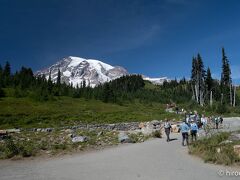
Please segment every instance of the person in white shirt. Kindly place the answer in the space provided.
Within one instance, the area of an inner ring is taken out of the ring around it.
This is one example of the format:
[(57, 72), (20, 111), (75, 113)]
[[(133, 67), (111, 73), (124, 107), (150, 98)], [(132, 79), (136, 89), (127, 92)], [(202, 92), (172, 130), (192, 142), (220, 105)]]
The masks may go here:
[(201, 123), (203, 127), (204, 129), (207, 123), (207, 118), (203, 115), (202, 114)]
[(168, 119), (166, 119), (164, 125), (165, 133), (167, 137), (167, 142), (171, 141), (170, 140), (170, 136), (171, 128), (172, 128), (170, 123)]

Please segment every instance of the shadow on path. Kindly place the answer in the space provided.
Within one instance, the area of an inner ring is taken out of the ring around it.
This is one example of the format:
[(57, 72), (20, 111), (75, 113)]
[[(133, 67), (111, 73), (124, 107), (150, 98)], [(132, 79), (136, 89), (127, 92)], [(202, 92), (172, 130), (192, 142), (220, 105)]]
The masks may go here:
[(173, 141), (178, 140), (178, 138), (170, 138), (170, 142)]

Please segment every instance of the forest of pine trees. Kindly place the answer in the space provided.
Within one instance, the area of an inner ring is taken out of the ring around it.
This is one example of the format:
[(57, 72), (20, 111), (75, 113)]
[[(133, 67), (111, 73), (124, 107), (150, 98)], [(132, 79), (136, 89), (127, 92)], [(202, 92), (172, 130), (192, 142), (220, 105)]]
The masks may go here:
[(54, 100), (58, 97), (65, 96), (76, 98), (94, 99), (112, 103), (124, 104), (124, 102), (133, 102), (137, 100), (141, 103), (149, 103), (156, 102), (165, 104), (173, 102), (182, 104), (194, 101), (201, 106), (206, 105), (212, 106), (213, 103), (226, 104), (234, 107), (238, 103), (238, 98), (236, 95), (236, 87), (232, 84), (231, 75), (231, 71), (228, 58), (225, 53), (224, 49), (222, 49), (222, 72), (220, 80), (214, 79), (213, 80), (210, 68), (205, 69), (204, 63), (200, 54), (192, 59), (191, 81), (187, 80), (184, 78), (180, 80), (172, 80), (169, 82), (165, 81), (161, 86), (154, 85), (154, 88), (146, 88), (145, 85), (147, 82), (143, 80), (141, 75), (127, 75), (106, 83), (98, 85), (94, 88), (87, 86), (85, 81), (84, 81), (76, 87), (67, 84), (61, 81), (61, 73), (58, 69), (58, 76), (56, 82), (53, 82), (51, 78), (51, 71), (48, 79), (44, 76), (35, 76), (31, 69), (23, 67), (18, 71), (12, 74), (10, 65), (8, 61), (3, 68), (0, 64), (0, 97), (11, 96), (18, 98), (24, 97), (28, 97), (38, 101), (43, 101)]
[(58, 74), (57, 81), (54, 83), (51, 78), (51, 72), (49, 77), (41, 76), (35, 77), (31, 69), (23, 67), (18, 71), (13, 74), (11, 70), (10, 64), (7, 62), (4, 67), (0, 67), (0, 97), (6, 96), (8, 91), (13, 92), (11, 95), (17, 98), (28, 97), (38, 101), (44, 101), (53, 100), (57, 97), (62, 96), (67, 96), (75, 98), (96, 99), (108, 103), (108, 102), (122, 104), (126, 101), (132, 102), (136, 99), (143, 103), (149, 103), (153, 102), (168, 103), (172, 101), (177, 102), (183, 102), (191, 100), (191, 93), (189, 90), (189, 83), (184, 79), (179, 82), (176, 80), (169, 82), (164, 82), (164, 85), (160, 87), (160, 86), (154, 89), (148, 89), (144, 88), (145, 83), (141, 75), (132, 75), (124, 76), (110, 82), (98, 85), (97, 87), (93, 88), (86, 86), (86, 82), (84, 80), (79, 86), (75, 87), (61, 82), (61, 73), (58, 69)]

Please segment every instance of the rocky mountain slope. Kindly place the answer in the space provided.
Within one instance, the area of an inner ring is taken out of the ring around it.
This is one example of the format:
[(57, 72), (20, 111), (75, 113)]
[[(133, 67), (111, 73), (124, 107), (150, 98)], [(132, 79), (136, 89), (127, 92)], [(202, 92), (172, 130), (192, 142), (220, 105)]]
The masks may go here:
[[(68, 56), (70, 57), (64, 58), (55, 64), (45, 69), (37, 71), (35, 74), (37, 76), (45, 75), (47, 79), (48, 77), (49, 79), (49, 75), (51, 72), (51, 79), (55, 82), (56, 82), (58, 73), (58, 69), (60, 70), (61, 74), (61, 81), (66, 83), (67, 84), (73, 84), (74, 87), (79, 86), (85, 81), (87, 86), (90, 85), (88, 86), (94, 87), (100, 84), (113, 80), (122, 76), (127, 75), (129, 74), (127, 70), (122, 67), (118, 66), (112, 66), (101, 61), (92, 59), (86, 59), (78, 57)], [(142, 75), (144, 80), (148, 80), (154, 84), (161, 85), (164, 81), (168, 81), (170, 80), (165, 77), (161, 78), (152, 78)]]
[(98, 60), (89, 59), (85, 59), (78, 57), (68, 56), (70, 57), (64, 58), (55, 64), (54, 64), (48, 68), (38, 71), (34, 74), (39, 75), (45, 75), (47, 79), (48, 78), (51, 71), (51, 79), (54, 81), (58, 80), (57, 79), (58, 69), (60, 70), (61, 74), (61, 78), (62, 82), (64, 82), (68, 84), (72, 83), (75, 88), (78, 84), (80, 86), (83, 81), (85, 81), (87, 86), (95, 87), (96, 85), (115, 79), (128, 74), (127, 70), (122, 67), (118, 66), (115, 66), (115, 67)]

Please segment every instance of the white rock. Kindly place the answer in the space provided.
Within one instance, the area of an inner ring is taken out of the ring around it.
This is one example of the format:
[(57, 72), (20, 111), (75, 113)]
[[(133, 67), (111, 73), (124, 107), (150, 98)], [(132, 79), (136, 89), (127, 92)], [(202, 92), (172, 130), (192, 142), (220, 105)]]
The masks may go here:
[(128, 135), (124, 132), (120, 132), (118, 135), (118, 138), (119, 142), (124, 143), (129, 143), (130, 141), (130, 139)]
[(72, 139), (73, 144), (74, 143), (79, 142), (85, 142), (89, 139), (85, 136), (77, 136), (73, 138)]

